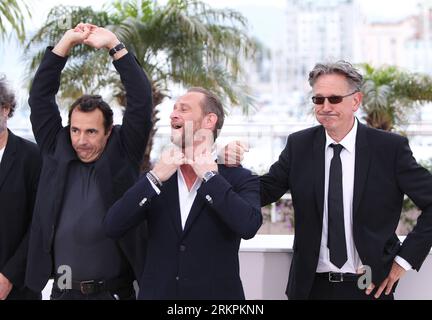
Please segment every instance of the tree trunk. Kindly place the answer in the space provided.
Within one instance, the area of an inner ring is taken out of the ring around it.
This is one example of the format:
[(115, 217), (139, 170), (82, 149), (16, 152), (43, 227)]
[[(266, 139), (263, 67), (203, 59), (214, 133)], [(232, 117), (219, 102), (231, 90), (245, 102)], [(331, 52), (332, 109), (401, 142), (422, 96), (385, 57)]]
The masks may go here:
[(383, 112), (376, 111), (374, 112), (368, 113), (365, 119), (369, 127), (372, 127), (377, 129), (381, 129), (387, 131), (392, 131), (393, 127), (393, 122), (391, 118), (387, 113)]

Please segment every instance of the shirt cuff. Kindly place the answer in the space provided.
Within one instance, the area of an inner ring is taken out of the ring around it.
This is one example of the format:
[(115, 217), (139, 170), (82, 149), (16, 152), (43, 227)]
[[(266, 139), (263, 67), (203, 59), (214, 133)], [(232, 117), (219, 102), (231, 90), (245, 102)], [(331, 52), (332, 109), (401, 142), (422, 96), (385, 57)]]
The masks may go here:
[(160, 190), (148, 177), (146, 177), (157, 194), (159, 195), (161, 191)]
[(394, 260), (397, 264), (398, 264), (406, 271), (408, 271), (412, 269), (412, 268), (411, 264), (406, 261), (406, 260), (399, 256), (396, 256)]

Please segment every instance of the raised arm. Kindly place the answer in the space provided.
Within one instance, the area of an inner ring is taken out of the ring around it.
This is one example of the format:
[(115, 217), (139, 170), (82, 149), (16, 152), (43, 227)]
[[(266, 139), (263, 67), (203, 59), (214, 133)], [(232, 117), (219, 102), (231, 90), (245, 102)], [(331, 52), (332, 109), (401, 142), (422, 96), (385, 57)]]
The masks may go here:
[(32, 125), (34, 135), (42, 153), (50, 152), (54, 147), (57, 134), (62, 127), (61, 117), (58, 108), (55, 97), (59, 89), (61, 72), (66, 64), (68, 54), (72, 47), (83, 42), (90, 32), (89, 28), (73, 30), (68, 30), (54, 48), (49, 47), (46, 51), (41, 63), (34, 77), (29, 96), (29, 103), (31, 110), (31, 114), (30, 118)]
[[(121, 129), (121, 138), (126, 151), (130, 159), (138, 166), (141, 162), (146, 147), (149, 134), (152, 127), (152, 123), (151, 119), (152, 113), (152, 92), (150, 83), (143, 70), (133, 55), (129, 53), (125, 47), (113, 55), (114, 65), (119, 74), (126, 91), (126, 96), (127, 104)], [(84, 43), (98, 49), (103, 48), (109, 50), (117, 46), (120, 42), (114, 33), (104, 28), (96, 27), (91, 32), (89, 36)]]

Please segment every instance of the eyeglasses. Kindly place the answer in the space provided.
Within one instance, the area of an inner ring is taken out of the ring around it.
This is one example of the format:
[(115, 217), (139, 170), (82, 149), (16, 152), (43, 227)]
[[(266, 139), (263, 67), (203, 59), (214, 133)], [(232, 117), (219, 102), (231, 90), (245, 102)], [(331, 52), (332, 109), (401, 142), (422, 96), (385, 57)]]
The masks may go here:
[(358, 92), (358, 90), (355, 91), (349, 94), (342, 96), (336, 96), (334, 95), (329, 97), (319, 96), (313, 96), (312, 99), (313, 103), (319, 105), (325, 104), (324, 103), (326, 98), (328, 100), (330, 104), (337, 104), (341, 102), (342, 102), (343, 98), (350, 96)]

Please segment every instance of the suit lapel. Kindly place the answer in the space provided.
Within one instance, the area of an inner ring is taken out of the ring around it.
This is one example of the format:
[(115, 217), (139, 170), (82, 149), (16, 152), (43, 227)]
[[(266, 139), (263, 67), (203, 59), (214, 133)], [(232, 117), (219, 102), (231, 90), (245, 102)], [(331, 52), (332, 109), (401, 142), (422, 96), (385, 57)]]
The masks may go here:
[(167, 189), (166, 190), (167, 197), (165, 199), (169, 203), (163, 203), (162, 205), (167, 208), (169, 216), (174, 228), (179, 236), (182, 234), (181, 217), (179, 199), (178, 182), (177, 173), (176, 171), (171, 178), (166, 181), (162, 187), (163, 190)]
[(17, 150), (17, 138), (13, 135), (11, 131), (9, 131), (8, 139), (0, 165), (0, 188), (1, 188), (13, 164), (14, 164)]
[[(185, 227), (183, 231), (183, 237), (185, 236), (192, 225), (193, 223), (200, 214), (204, 209), (204, 206), (208, 203), (197, 194), (195, 198), (190, 211), (188, 217), (186, 221)], [(218, 165), (218, 170), (221, 175), (224, 175), (224, 166), (222, 165)]]
[(183, 237), (187, 233), (194, 221), (199, 215), (201, 213), (206, 202), (202, 199), (197, 194), (193, 203), (187, 219), (186, 222), (185, 227), (183, 231)]
[(354, 192), (353, 199), (353, 216), (355, 216), (357, 212), (367, 179), (370, 161), (370, 150), (367, 139), (367, 132), (368, 128), (364, 125), (358, 122), (358, 126), (356, 139), (355, 160)]
[(325, 178), (325, 132), (323, 127), (320, 127), (317, 133), (313, 143), (313, 154), (314, 176), (315, 199), (319, 217), (321, 219), (318, 221), (322, 221), (323, 217), (324, 188)]

